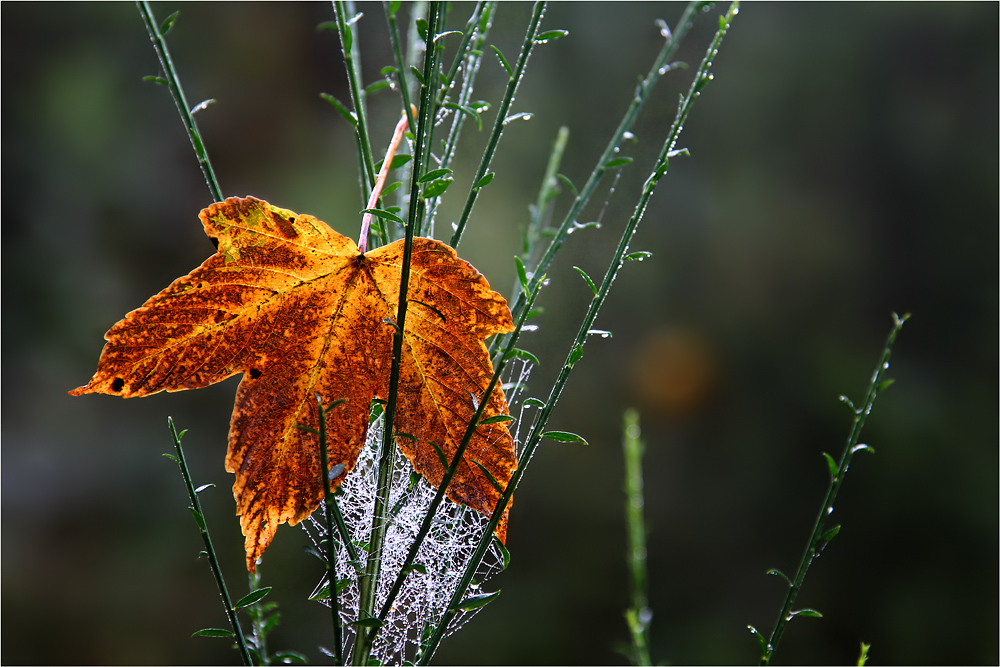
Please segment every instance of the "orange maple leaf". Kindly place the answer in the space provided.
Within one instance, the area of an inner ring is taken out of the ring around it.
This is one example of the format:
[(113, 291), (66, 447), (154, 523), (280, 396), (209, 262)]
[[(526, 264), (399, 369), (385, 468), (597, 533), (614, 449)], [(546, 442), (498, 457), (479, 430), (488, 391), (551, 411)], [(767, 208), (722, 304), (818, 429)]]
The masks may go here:
[[(248, 196), (216, 203), (199, 213), (206, 233), (216, 244), (218, 252), (110, 328), (94, 378), (70, 394), (102, 393), (130, 397), (204, 387), (242, 372), (230, 426), (226, 471), (237, 474), (233, 489), (245, 542), (247, 565), (251, 572), (282, 522), (294, 524), (309, 516), (322, 500), (316, 393), (327, 403), (343, 398), (347, 400), (327, 413), (329, 467), (345, 466), (331, 484), (335, 489), (356, 463), (366, 438), (371, 400), (387, 398), (402, 265), (402, 240), (361, 254), (356, 244), (312, 216), (300, 215)], [(504, 297), (491, 290), (485, 278), (448, 246), (434, 239), (414, 238), (395, 423), (396, 441), (417, 471), (436, 487), (446, 472), (431, 443), (436, 443), (451, 461), (494, 371), (483, 339), (514, 328)], [(481, 464), (504, 489), (517, 465), (512, 438), (504, 422), (478, 426), (446, 494), (449, 498), (489, 516), (501, 495), (475, 463)], [(509, 413), (500, 387), (495, 388), (481, 419)], [(495, 534), (505, 540), (508, 506)]]

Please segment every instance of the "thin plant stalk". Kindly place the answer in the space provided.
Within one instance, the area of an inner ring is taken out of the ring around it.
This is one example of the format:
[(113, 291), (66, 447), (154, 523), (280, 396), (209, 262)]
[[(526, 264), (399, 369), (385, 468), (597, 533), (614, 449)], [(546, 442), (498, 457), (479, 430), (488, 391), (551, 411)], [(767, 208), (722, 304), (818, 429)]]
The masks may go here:
[(647, 569), (646, 530), (644, 518), (644, 500), (642, 462), (645, 444), (640, 440), (639, 413), (634, 408), (625, 412), (623, 430), (623, 449), (624, 453), (626, 502), (625, 509), (628, 532), (628, 552), (627, 556), (631, 577), (631, 590), (632, 606), (625, 613), (632, 641), (633, 660), (636, 665), (651, 665), (648, 644), (648, 630), (652, 615), (648, 606), (647, 587)]
[[(438, 109), (445, 104), (446, 95), (457, 73), (457, 69), (461, 62), (466, 61), (462, 84), (456, 103), (457, 109), (445, 141), (439, 168), (449, 168), (457, 149), (459, 139), (466, 116), (464, 109), (469, 109), (475, 84), (482, 60), (482, 50), (496, 10), (496, 0), (478, 3), (467, 24), (464, 38), (447, 79), (441, 87), (438, 102)], [(437, 197), (430, 201), (425, 222), (422, 226), (421, 233), (428, 236), (433, 235), (436, 212), (441, 198)], [(471, 42), (474, 35), (475, 41)]]
[(330, 472), (327, 443), (326, 420), (328, 411), (345, 400), (340, 398), (328, 407), (324, 407), (321, 397), (317, 395), (319, 423), (319, 437), (321, 457), (321, 472), (323, 481), (324, 497), (324, 516), (327, 535), (327, 549), (328, 581), (330, 597), (330, 605), (334, 638), (334, 659), (338, 665), (344, 665), (343, 644), (343, 630), (340, 616), (337, 573), (337, 549), (334, 537), (333, 507), (337, 505), (330, 486)]
[[(451, 461), (432, 501), (425, 515), (417, 535), (411, 545), (407, 555), (380, 611), (378, 619), (384, 622), (395, 601), (395, 599), (411, 570), (421, 546), (432, 525), (438, 509), (470, 443), (484, 411), (497, 385), (508, 360), (512, 358), (518, 338), (526, 317), (522, 315), (517, 323), (503, 355), (500, 359), (485, 391), (479, 399), (477, 408)], [(527, 302), (533, 303), (541, 286), (539, 284)]]
[(888, 368), (892, 348), (899, 331), (910, 315), (899, 316), (892, 312), (893, 327), (888, 336), (879, 361), (869, 383), (864, 404), (856, 409), (846, 396), (841, 396), (841, 400), (848, 404), (854, 412), (854, 419), (839, 464), (828, 454), (824, 454), (831, 476), (826, 496), (815, 521), (811, 534), (793, 580), (776, 570), (768, 571), (785, 579), (788, 584), (788, 590), (772, 634), (767, 640), (752, 626), (748, 626), (757, 637), (761, 648), (760, 665), (769, 664), (790, 620), (797, 616), (822, 616), (817, 611), (809, 609), (793, 611), (792, 606), (802, 586), (809, 567), (825, 546), (841, 530), (839, 525), (826, 530), (826, 520), (833, 510), (834, 502), (854, 454), (860, 451), (873, 451), (869, 446), (858, 443), (866, 420), (872, 409), (878, 393), (893, 381), (881, 379)]
[(404, 109), (409, 127), (415, 127), (416, 122), (413, 116), (412, 106), (409, 89), (407, 66), (403, 56), (398, 34), (397, 15), (399, 4), (393, 7), (393, 3), (388, 0), (383, 0), (383, 6), (388, 26), (389, 34), (397, 69), (396, 74)]
[[(661, 76), (676, 66), (670, 63), (704, 3), (692, 0), (686, 7), (672, 33), (664, 26), (660, 27), (666, 39), (647, 76), (638, 84), (633, 99), (584, 186), (576, 196), (575, 200), (539, 262), (533, 269), (532, 283), (539, 281), (539, 276), (547, 271), (557, 252), (576, 223), (579, 216), (597, 187), (610, 162), (616, 158), (622, 143), (633, 126), (641, 110)], [(512, 314), (516, 318), (524, 305), (524, 292), (522, 292), (512, 308)], [(498, 348), (502, 341), (495, 339), (492, 344)]]
[[(179, 79), (176, 74), (165, 39), (148, 3), (144, 0), (140, 0), (136, 4), (143, 19), (164, 73), (164, 78), (183, 121), (206, 181), (215, 201), (223, 201), (224, 197), (215, 175), (191, 109), (187, 102)], [(199, 105), (199, 108), (215, 100), (207, 100)]]
[(510, 75), (507, 87), (499, 108), (491, 135), (470, 189), (463, 211), (449, 245), (457, 249), (479, 192), (487, 184), (482, 181), (487, 175), (491, 161), (507, 121), (507, 115), (537, 36), (546, 5), (544, 1), (535, 2), (533, 13), (517, 63)]
[[(428, 148), (425, 139), (432, 117), (432, 91), (428, 84), (436, 62), (433, 39), (436, 34), (441, 8), (439, 2), (432, 2), (429, 7), (427, 37), (424, 65), (424, 84), (421, 89), (421, 99), (414, 142), (414, 155), (411, 173), (410, 193), (412, 204), (408, 212), (401, 272), (398, 309), (394, 327), (393, 352), (386, 406), (383, 415), (383, 436), (380, 455), (378, 481), (374, 503), (373, 520), (366, 571), (359, 581), (359, 621), (364, 622), (373, 615), (376, 589), (378, 584), (386, 525), (384, 513), (387, 506), (393, 457), (395, 448), (393, 424), (397, 398), (407, 304), (407, 299), (414, 230), (423, 206), (423, 200), (419, 198), (419, 180), (426, 165)], [(367, 664), (371, 649), (371, 641), (365, 625), (359, 623), (352, 656), (353, 664)]]
[(488, 537), (498, 524), (503, 511), (517, 487), (541, 439), (545, 436), (543, 430), (577, 361), (582, 357), (582, 350), (598, 313), (606, 298), (612, 284), (625, 261), (629, 244), (643, 215), (657, 183), (667, 172), (669, 156), (694, 101), (709, 80), (709, 70), (722, 39), (738, 9), (738, 2), (733, 2), (728, 11), (720, 20), (720, 25), (690, 88), (681, 105), (655, 166), (647, 179), (635, 209), (622, 235), (618, 247), (599, 289), (595, 294), (565, 361), (545, 403), (533, 424), (519, 458), (518, 465), (491, 517), (484, 534), (466, 567), (462, 577), (418, 664), (427, 664), (440, 642), (449, 624), (459, 610), (469, 586), (484, 557), (489, 544)]
[[(361, 184), (364, 198), (373, 190), (376, 179), (373, 154), (370, 142), (364, 93), (360, 78), (359, 53), (355, 43), (353, 31), (348, 18), (350, 10), (344, 0), (333, 0), (333, 4), (343, 53), (352, 103), (356, 117), (355, 130), (361, 165)], [(384, 244), (388, 241), (381, 218), (376, 226), (380, 244)]]
[(185, 432), (177, 433), (172, 418), (168, 417), (168, 424), (177, 456), (166, 455), (175, 460), (184, 480), (191, 504), (190, 508), (198, 525), (208, 559), (220, 594), (244, 665), (253, 665), (242, 629), (236, 616), (236, 611), (233, 605), (226, 586), (210, 536), (205, 518), (198, 497), (198, 492), (193, 485), (181, 444), (181, 439)]

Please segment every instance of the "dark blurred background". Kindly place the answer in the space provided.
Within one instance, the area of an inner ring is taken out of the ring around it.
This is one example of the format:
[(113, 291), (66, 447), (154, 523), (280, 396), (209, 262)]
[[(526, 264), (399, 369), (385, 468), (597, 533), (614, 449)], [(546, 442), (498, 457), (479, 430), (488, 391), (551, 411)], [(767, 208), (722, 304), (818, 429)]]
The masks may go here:
[[(631, 247), (654, 257), (625, 266), (596, 325), (615, 336), (591, 339), (549, 427), (584, 434), (590, 447), (544, 442), (517, 496), (510, 522), (511, 568), (490, 583), (504, 593), (437, 653), (438, 663), (616, 664), (628, 635), (621, 419), (625, 407), (640, 408), (645, 443), (653, 660), (676, 663), (753, 663), (758, 649), (746, 624), (770, 631), (785, 593), (771, 566), (792, 573), (828, 482), (823, 450), (839, 456), (851, 422), (840, 393), (860, 401), (896, 311), (914, 313), (899, 337), (890, 373), (897, 383), (881, 396), (862, 436), (878, 453), (856, 457), (832, 518), (844, 527), (813, 567), (797, 603), (826, 615), (792, 622), (775, 661), (832, 664), (855, 661), (861, 640), (873, 644), (870, 663), (997, 664), (998, 646), (998, 4), (751, 4), (743, 5), (681, 139), (692, 155), (673, 160)], [(170, 451), (166, 417), (190, 430), (185, 442), (196, 483), (218, 484), (202, 497), (233, 594), (245, 592), (242, 545), (223, 459), (236, 378), (211, 388), (132, 401), (65, 393), (91, 378), (109, 326), (213, 252), (196, 216), (211, 199), (167, 90), (140, 78), (160, 71), (139, 15), (132, 4), (3, 3), (3, 276), (2, 661), (6, 663), (224, 663), (238, 660), (226, 641), (188, 637), (225, 619), (177, 471), (160, 453)], [(330, 4), (155, 3), (158, 18), (182, 9), (168, 39), (190, 102), (219, 100), (197, 117), (225, 194), (254, 195), (321, 220), (356, 238), (361, 204), (351, 132), (319, 92), (349, 99), (335, 34), (314, 29), (334, 16)], [(562, 171), (581, 186), (662, 43), (654, 19), (675, 23), (683, 7), (676, 4), (554, 3), (543, 27), (568, 29), (571, 36), (536, 48), (513, 108), (534, 118), (508, 126), (460, 251), (506, 294), (514, 280), (513, 256), (560, 124), (572, 131)], [(545, 396), (585, 308), (589, 292), (572, 267), (601, 276), (723, 6), (700, 18), (680, 56), (693, 67), (667, 75), (644, 111), (626, 153), (636, 158), (610, 193), (610, 176), (581, 220), (602, 219), (603, 227), (572, 235), (551, 270), (539, 331), (521, 339), (544, 363), (530, 379), (531, 395)], [(322, 662), (316, 646), (329, 643), (328, 613), (304, 599), (322, 574), (298, 527), (280, 529), (261, 570), (284, 614), (271, 648), (295, 648)], [(391, 61), (381, 5), (361, 3), (359, 28), (366, 83)], [(491, 40), (514, 62), (530, 13), (530, 4), (501, 4)], [(468, 141), (441, 222), (454, 220), (488, 133), (467, 125)], [(371, 99), (373, 144), (384, 148), (399, 110), (395, 94), (385, 90)], [(477, 97), (497, 104), (505, 82), (495, 57), (486, 56)], [(460, 27), (471, 6), (455, 6), (450, 27)]]

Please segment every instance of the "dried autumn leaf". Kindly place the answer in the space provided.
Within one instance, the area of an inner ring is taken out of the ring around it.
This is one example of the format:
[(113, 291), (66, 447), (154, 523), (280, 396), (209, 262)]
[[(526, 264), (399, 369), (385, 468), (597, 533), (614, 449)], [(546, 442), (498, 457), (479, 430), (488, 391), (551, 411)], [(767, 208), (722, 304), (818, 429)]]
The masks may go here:
[[(70, 394), (102, 393), (130, 397), (204, 387), (243, 372), (231, 421), (226, 469), (237, 474), (233, 488), (245, 541), (247, 565), (251, 572), (280, 524), (301, 522), (319, 505), (322, 496), (316, 391), (327, 404), (343, 397), (346, 401), (327, 412), (329, 467), (343, 466), (335, 488), (355, 465), (364, 444), (371, 400), (387, 398), (403, 251), (402, 240), (361, 254), (356, 244), (312, 216), (296, 214), (250, 197), (213, 204), (199, 214), (206, 233), (216, 245), (218, 252), (110, 328), (94, 379)], [(484, 338), (514, 328), (505, 299), (490, 289), (487, 280), (443, 242), (417, 237), (413, 245), (395, 424), (397, 444), (420, 474), (437, 487), (445, 473), (432, 442), (452, 458), (475, 411), (472, 395), (480, 401), (493, 371)], [(517, 464), (512, 439), (504, 422), (480, 423), (447, 491), (448, 498), (490, 515), (500, 495), (480, 466), (505, 488)], [(495, 388), (480, 421), (509, 412), (501, 390)], [(505, 539), (507, 512), (495, 533)]]

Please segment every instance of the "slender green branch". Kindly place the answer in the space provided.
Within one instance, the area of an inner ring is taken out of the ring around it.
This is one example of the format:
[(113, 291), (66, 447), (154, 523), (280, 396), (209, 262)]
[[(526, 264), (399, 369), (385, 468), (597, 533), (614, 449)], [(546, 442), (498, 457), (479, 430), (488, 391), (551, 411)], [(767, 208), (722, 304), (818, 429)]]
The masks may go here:
[(198, 525), (205, 548), (206, 553), (229, 619), (236, 642), (244, 664), (248, 666), (252, 664), (246, 641), (226, 586), (209, 533), (204, 515), (198, 497), (198, 492), (193, 485), (181, 444), (184, 432), (177, 433), (172, 418), (168, 417), (168, 424), (177, 456), (171, 456), (176, 462), (180, 470), (186, 486), (191, 504), (190, 508)]
[[(738, 2), (733, 2), (725, 16), (720, 18), (720, 25), (695, 78), (681, 105), (655, 166), (646, 181), (636, 207), (621, 237), (618, 248), (608, 268), (599, 290), (594, 296), (573, 343), (545, 404), (540, 410), (524, 444), (517, 467), (485, 529), (487, 538), (498, 524), (504, 509), (515, 491), (540, 441), (544, 437), (543, 430), (557, 402), (575, 364), (582, 356), (582, 350), (592, 326), (613, 282), (624, 263), (628, 246), (643, 215), (657, 183), (667, 172), (670, 151), (677, 138), (695, 99), (707, 83), (712, 60), (738, 8)], [(420, 659), (419, 664), (426, 664), (438, 646), (449, 624), (457, 612), (488, 547), (489, 539), (483, 538), (474, 552), (443, 616)]]
[[(250, 619), (253, 632), (252, 643), (255, 647), (250, 650), (260, 665), (272, 665), (272, 657), (269, 652), (267, 641), (268, 631), (266, 627), (267, 619), (267, 610), (262, 599), (258, 600), (248, 606), (243, 607)], [(262, 582), (261, 565), (259, 560), (254, 572), (248, 572), (248, 586), (251, 593), (262, 589)]]
[(415, 128), (416, 122), (413, 116), (413, 109), (409, 92), (407, 67), (403, 57), (399, 37), (396, 17), (398, 4), (395, 11), (390, 0), (383, 0), (383, 6), (388, 25), (390, 39), (396, 64), (396, 73), (404, 108), (408, 121), (408, 127)]
[(624, 414), (623, 445), (625, 465), (626, 517), (628, 528), (628, 561), (631, 573), (632, 607), (625, 612), (632, 640), (633, 662), (637, 665), (651, 665), (648, 644), (648, 630), (652, 615), (648, 606), (647, 589), (647, 577), (646, 530), (643, 513), (644, 503), (642, 461), (644, 446), (640, 439), (639, 414), (635, 409), (629, 409)]
[[(381, 622), (385, 620), (415, 560), (421, 546), (432, 525), (439, 507), (477, 428), (478, 424), (505, 367), (508, 360), (513, 356), (514, 348), (526, 318), (522, 316), (516, 324), (503, 355), (498, 362), (493, 375), (485, 391), (479, 399), (478, 407), (468, 425), (462, 440), (451, 461), (432, 501), (425, 515), (417, 535), (411, 545), (408, 553), (381, 609), (378, 617)], [(541, 286), (540, 283), (529, 297), (528, 304), (533, 303)]]
[(486, 176), (494, 153), (507, 121), (507, 115), (537, 36), (546, 5), (544, 1), (535, 2), (532, 16), (518, 60), (510, 77), (504, 96), (501, 102), (490, 138), (466, 200), (463, 211), (450, 242), (452, 248), (457, 248), (480, 190), (485, 184), (481, 182)]
[[(432, 90), (429, 85), (436, 60), (433, 40), (436, 34), (441, 10), (440, 2), (431, 2), (429, 10), (423, 76), (425, 84), (421, 88), (421, 100), (414, 142), (414, 154), (410, 188), (411, 205), (408, 212), (401, 272), (398, 307), (395, 328), (389, 386), (384, 417), (378, 481), (374, 504), (372, 529), (366, 570), (359, 583), (359, 621), (373, 616), (376, 589), (378, 583), (386, 524), (384, 514), (388, 499), (393, 456), (395, 451), (394, 424), (407, 306), (408, 286), (415, 226), (422, 212), (424, 200), (419, 198), (419, 180), (425, 170), (429, 148), (426, 144), (426, 135), (432, 120)], [(352, 657), (353, 664), (367, 664), (371, 648), (370, 634), (364, 625), (359, 624)]]
[(215, 201), (223, 201), (224, 197), (215, 175), (191, 109), (187, 102), (179, 79), (176, 74), (164, 37), (148, 3), (144, 0), (140, 0), (136, 4), (143, 19), (164, 73), (165, 80), (183, 121), (203, 173)]
[[(839, 531), (839, 525), (826, 530), (826, 521), (832, 512), (836, 497), (854, 454), (859, 451), (872, 449), (866, 445), (858, 444), (865, 421), (872, 409), (879, 391), (891, 384), (891, 380), (883, 381), (883, 374), (888, 370), (891, 351), (897, 335), (909, 314), (900, 317), (892, 312), (893, 327), (887, 339), (877, 366), (870, 380), (864, 404), (859, 408), (854, 409), (854, 421), (838, 465), (830, 455), (824, 453), (831, 475), (829, 486), (822, 506), (818, 514), (811, 534), (793, 580), (789, 581), (783, 576), (789, 585), (785, 600), (770, 638), (765, 641), (760, 633), (750, 625), (751, 630), (759, 639), (761, 651), (760, 665), (769, 664), (790, 620), (798, 615), (819, 616), (819, 612), (812, 610), (793, 611), (792, 606), (802, 586), (809, 567), (825, 546)], [(848, 399), (842, 395), (841, 399), (850, 404)], [(771, 573), (780, 574), (775, 569)]]
[(327, 534), (327, 550), (328, 582), (330, 597), (330, 605), (334, 638), (334, 657), (338, 665), (344, 665), (343, 646), (343, 629), (340, 617), (337, 572), (337, 548), (334, 538), (333, 524), (333, 509), (336, 505), (336, 501), (332, 493), (327, 443), (326, 422), (327, 412), (338, 404), (343, 403), (345, 399), (339, 399), (325, 409), (322, 399), (317, 393), (319, 425), (319, 437), (321, 457), (321, 471), (324, 494), (324, 510), (325, 526)]
[[(373, 154), (368, 129), (364, 90), (361, 80), (359, 54), (354, 38), (354, 33), (349, 23), (351, 11), (344, 0), (333, 0), (333, 4), (346, 68), (349, 88), (356, 118), (355, 129), (361, 165), (361, 179), (362, 203), (367, 202), (368, 195), (373, 189), (376, 177)], [(378, 218), (375, 225), (380, 244), (387, 243), (387, 237), (382, 220)]]
[[(638, 84), (633, 99), (584, 186), (579, 193), (538, 264), (533, 270), (532, 283), (536, 282), (541, 274), (546, 273), (557, 252), (576, 223), (579, 216), (597, 187), (610, 162), (617, 156), (621, 144), (631, 129), (641, 110), (661, 76), (674, 67), (671, 62), (704, 3), (697, 0), (692, 0), (686, 7), (673, 32), (663, 30), (666, 40), (646, 77)], [(523, 306), (523, 291), (511, 309), (516, 318)], [(498, 347), (502, 342), (498, 338), (491, 344)], [(491, 347), (491, 354), (496, 350)]]

